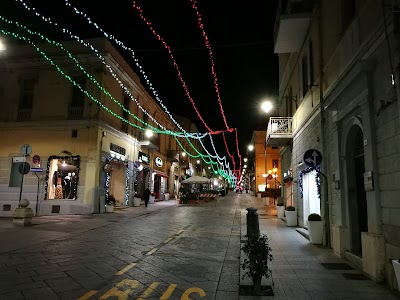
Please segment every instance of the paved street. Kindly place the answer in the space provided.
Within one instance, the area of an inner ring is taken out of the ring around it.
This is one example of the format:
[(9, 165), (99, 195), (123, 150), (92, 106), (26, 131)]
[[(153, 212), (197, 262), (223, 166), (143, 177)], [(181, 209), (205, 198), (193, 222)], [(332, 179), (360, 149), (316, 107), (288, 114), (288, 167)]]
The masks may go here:
[[(326, 269), (320, 262), (349, 264), (333, 255), (331, 250), (310, 244), (308, 240), (275, 216), (275, 210), (271, 207), (265, 208), (260, 200), (247, 194), (231, 194), (212, 203), (193, 205), (178, 205), (174, 200), (158, 202), (146, 208), (142, 206), (117, 209), (114, 213), (88, 216), (55, 216), (33, 218), (34, 225), (28, 228), (14, 227), (11, 219), (0, 219), (0, 299), (75, 299), (161, 299), (165, 300), (208, 299), (232, 300), (239, 299), (263, 299), (238, 295), (240, 271), (240, 243), (246, 232), (246, 207), (259, 207), (260, 230), (270, 238), (274, 260), (272, 266), (276, 297), (263, 297), (270, 299), (398, 299), (399, 295), (365, 278), (361, 280), (348, 279), (341, 273), (360, 274), (355, 270)], [(245, 284), (251, 282), (247, 279), (240, 283)]]

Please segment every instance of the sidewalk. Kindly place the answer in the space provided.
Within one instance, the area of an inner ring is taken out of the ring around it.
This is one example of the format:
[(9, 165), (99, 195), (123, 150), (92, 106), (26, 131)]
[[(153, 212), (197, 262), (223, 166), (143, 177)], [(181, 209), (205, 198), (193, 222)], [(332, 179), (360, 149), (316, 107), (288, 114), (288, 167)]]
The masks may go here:
[[(400, 299), (400, 292), (390, 291), (387, 286), (376, 283), (365, 276), (353, 267), (351, 263), (333, 254), (332, 249), (319, 245), (312, 245), (308, 239), (296, 231), (296, 227), (288, 227), (285, 222), (277, 218), (275, 207), (262, 205), (262, 200), (246, 194), (246, 200), (250, 206), (258, 209), (260, 232), (268, 236), (272, 250), (273, 260), (270, 265), (275, 286), (274, 291), (275, 297), (262, 297), (262, 299), (361, 299), (383, 299), (388, 300)], [(245, 240), (247, 230), (246, 223), (246, 210), (242, 208), (241, 241)], [(251, 284), (251, 279), (241, 280), (240, 284)], [(271, 284), (270, 280), (263, 279), (263, 284)], [(240, 296), (240, 299), (250, 299), (255, 297)], [(241, 252), (241, 263), (245, 253)], [(242, 277), (242, 269), (240, 277)]]
[[(73, 236), (77, 234), (89, 231), (96, 228), (106, 226), (112, 222), (126, 222), (130, 219), (151, 213), (177, 204), (177, 200), (167, 200), (149, 204), (147, 208), (143, 205), (136, 207), (116, 207), (113, 213), (107, 213), (88, 215), (70, 215), (48, 216), (40, 216), (32, 218), (32, 225), (28, 227), (14, 226), (12, 218), (0, 218), (0, 235), (1, 239), (0, 248), (0, 253), (11, 251), (64, 237)], [(90, 219), (90, 222), (86, 222)]]

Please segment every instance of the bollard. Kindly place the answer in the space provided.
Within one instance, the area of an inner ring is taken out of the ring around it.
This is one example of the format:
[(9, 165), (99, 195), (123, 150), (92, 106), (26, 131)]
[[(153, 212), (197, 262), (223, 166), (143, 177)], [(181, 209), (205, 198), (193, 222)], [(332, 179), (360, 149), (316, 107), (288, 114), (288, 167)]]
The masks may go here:
[(259, 233), (259, 221), (257, 211), (259, 209), (251, 207), (245, 209), (248, 211), (247, 216), (247, 234), (255, 233)]

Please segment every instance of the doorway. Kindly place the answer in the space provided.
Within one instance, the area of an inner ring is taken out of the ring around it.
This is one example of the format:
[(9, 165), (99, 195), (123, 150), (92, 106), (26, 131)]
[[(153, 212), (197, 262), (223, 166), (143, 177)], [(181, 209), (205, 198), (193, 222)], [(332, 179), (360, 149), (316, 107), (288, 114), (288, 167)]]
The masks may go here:
[(303, 175), (303, 220), (305, 228), (308, 224), (308, 218), (309, 214), (314, 213), (321, 214), (320, 207), (320, 199), (318, 195), (318, 189), (316, 181), (317, 170), (314, 170), (310, 172)]
[(110, 181), (109, 194), (114, 196), (118, 205), (125, 205), (126, 187), (126, 164), (113, 161), (111, 163), (110, 161), (111, 169), (111, 176)]
[(364, 189), (364, 175), (365, 171), (364, 154), (363, 133), (361, 129), (358, 125), (353, 125), (349, 132), (346, 143), (346, 157), (348, 196), (348, 209), (350, 236), (350, 252), (358, 256), (362, 257), (362, 253), (361, 232), (368, 232), (368, 218), (366, 193)]

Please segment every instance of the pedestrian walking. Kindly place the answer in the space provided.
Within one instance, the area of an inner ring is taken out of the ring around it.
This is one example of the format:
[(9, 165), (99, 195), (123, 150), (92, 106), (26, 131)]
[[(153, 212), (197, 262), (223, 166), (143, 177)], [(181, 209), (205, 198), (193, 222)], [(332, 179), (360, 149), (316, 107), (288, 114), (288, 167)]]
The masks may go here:
[(150, 188), (146, 188), (144, 192), (144, 194), (145, 206), (147, 207), (149, 200), (150, 195), (151, 193), (149, 189)]

